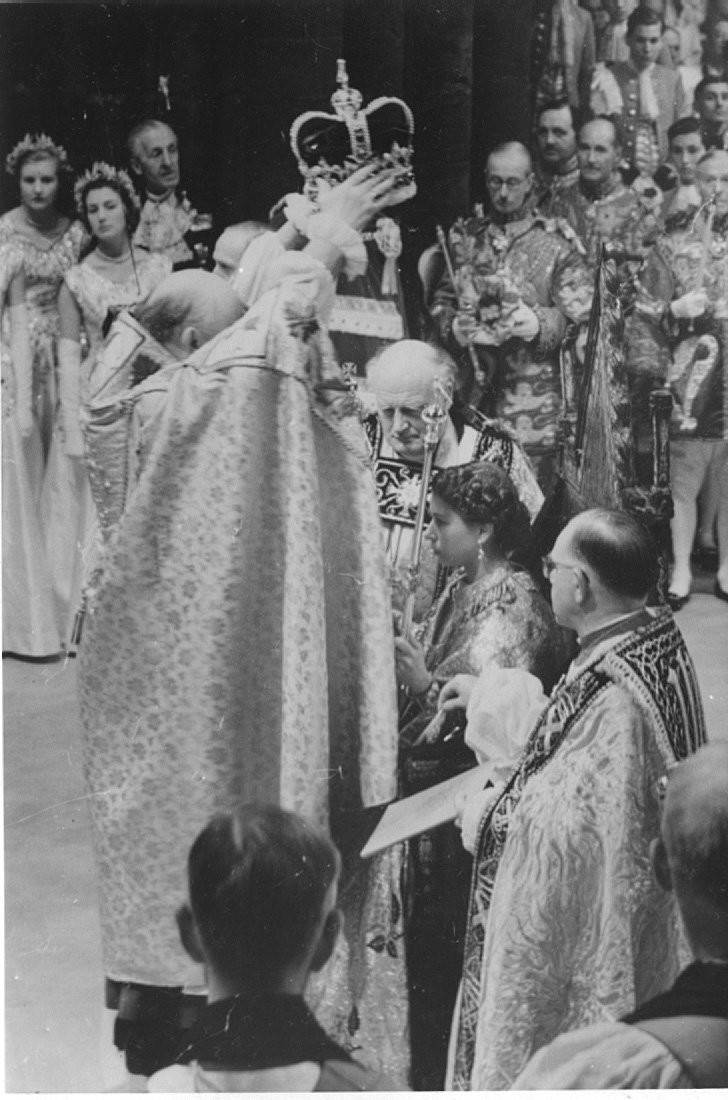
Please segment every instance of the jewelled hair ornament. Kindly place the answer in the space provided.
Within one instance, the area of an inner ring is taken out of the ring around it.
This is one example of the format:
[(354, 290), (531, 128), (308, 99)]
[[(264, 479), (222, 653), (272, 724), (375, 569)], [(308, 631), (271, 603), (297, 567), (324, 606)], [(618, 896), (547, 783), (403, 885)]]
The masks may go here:
[(5, 162), (6, 171), (13, 176), (17, 176), (19, 166), (24, 158), (30, 154), (44, 154), (56, 160), (60, 171), (71, 171), (66, 150), (61, 146), (56, 144), (50, 137), (43, 133), (39, 134), (26, 133), (24, 137), (7, 156)]
[(116, 183), (126, 194), (133, 208), (140, 210), (140, 200), (129, 176), (123, 169), (117, 169), (105, 162), (95, 162), (89, 170), (77, 179), (74, 188), (74, 201), (78, 215), (82, 217), (85, 213), (84, 206), (84, 194), (90, 183), (100, 187), (111, 182)]
[(413, 113), (404, 101), (395, 97), (378, 97), (362, 110), (362, 97), (359, 91), (350, 87), (344, 59), (337, 59), (337, 89), (330, 98), (335, 114), (313, 111), (305, 112), (294, 120), (290, 132), (290, 144), (306, 183), (303, 191), (315, 201), (319, 185), (331, 186), (348, 178), (354, 171), (368, 164), (377, 164), (383, 168), (399, 168), (402, 173), (391, 205), (403, 202), (417, 194), (412, 165), (414, 125)]

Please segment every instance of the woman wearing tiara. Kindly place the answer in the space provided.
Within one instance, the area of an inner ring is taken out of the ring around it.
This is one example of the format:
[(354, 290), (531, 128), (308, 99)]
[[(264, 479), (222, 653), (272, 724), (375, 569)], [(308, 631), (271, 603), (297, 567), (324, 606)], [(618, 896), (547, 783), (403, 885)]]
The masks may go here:
[(57, 348), (59, 331), (58, 294), (66, 271), (78, 261), (85, 235), (81, 223), (70, 219), (60, 208), (63, 189), (72, 172), (65, 149), (44, 134), (26, 135), (6, 158), (6, 171), (18, 181), (21, 204), (0, 217), (0, 245), (11, 244), (22, 256), (33, 366), (33, 410), (40, 429), (44, 460), (48, 457), (57, 395)]
[[(3, 320), (3, 536), (4, 578), (3, 651), (26, 657), (49, 656), (61, 650), (60, 624), (56, 623), (51, 584), (41, 535), (40, 496), (50, 445), (57, 394), (58, 294), (65, 272), (78, 260), (84, 238), (83, 227), (60, 210), (63, 188), (71, 172), (65, 150), (44, 134), (27, 134), (6, 158), (6, 170), (18, 183), (21, 203), (0, 218), (0, 251), (2, 258), (0, 277), (6, 308)], [(25, 324), (31, 362), (22, 364), (17, 352), (20, 324)]]
[[(52, 569), (55, 598), (63, 637), (70, 637), (74, 614), (79, 610), (84, 569), (83, 555), (93, 548), (94, 510), (86, 467), (80, 414), (88, 382), (104, 339), (104, 323), (110, 310), (130, 307), (143, 299), (171, 270), (171, 262), (163, 254), (151, 254), (132, 245), (132, 236), (139, 219), (139, 201), (128, 174), (100, 161), (77, 181), (74, 191), (78, 215), (91, 238), (91, 246), (84, 259), (67, 272), (57, 300), (60, 317), (59, 361), (60, 365), (59, 416), (44, 486), (42, 508), (46, 532), (46, 552)], [(82, 362), (82, 334), (89, 350)]]

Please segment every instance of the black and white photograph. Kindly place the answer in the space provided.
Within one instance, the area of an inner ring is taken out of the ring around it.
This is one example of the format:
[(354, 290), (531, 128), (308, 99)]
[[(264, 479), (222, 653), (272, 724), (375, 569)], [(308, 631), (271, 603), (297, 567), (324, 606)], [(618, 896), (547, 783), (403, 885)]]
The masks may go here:
[(4, 1090), (11, 1094), (541, 1091), (728, 1088), (728, 0), (0, 0), (0, 362), (2, 381), (2, 662), (4, 834)]

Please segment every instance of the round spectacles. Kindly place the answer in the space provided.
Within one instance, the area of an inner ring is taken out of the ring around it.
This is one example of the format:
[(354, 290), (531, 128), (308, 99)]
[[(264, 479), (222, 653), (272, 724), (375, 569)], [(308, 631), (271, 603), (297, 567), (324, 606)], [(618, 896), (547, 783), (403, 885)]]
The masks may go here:
[(495, 190), (500, 190), (503, 186), (510, 192), (527, 183), (527, 179), (509, 178), (504, 180), (496, 176), (486, 176), (486, 183), (489, 188)]

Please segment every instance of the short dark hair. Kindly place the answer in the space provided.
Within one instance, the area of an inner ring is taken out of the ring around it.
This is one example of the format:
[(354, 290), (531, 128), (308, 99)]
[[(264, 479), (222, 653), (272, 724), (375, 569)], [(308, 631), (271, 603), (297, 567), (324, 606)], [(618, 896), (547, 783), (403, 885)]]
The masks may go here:
[(601, 508), (595, 508), (579, 514), (572, 536), (571, 549), (575, 556), (591, 568), (605, 587), (617, 595), (638, 599), (647, 597), (656, 584), (659, 576), (659, 559), (655, 542), (648, 529), (632, 515), (624, 511)]
[(267, 980), (301, 958), (310, 945), (329, 888), (340, 872), (341, 861), (337, 849), (321, 828), (300, 816), (271, 805), (246, 804), (229, 813), (216, 814), (193, 843), (188, 860), (188, 873), (190, 904), (205, 953), (222, 975), (255, 982)]
[(639, 6), (631, 13), (627, 19), (627, 36), (632, 35), (638, 26), (646, 26), (659, 25), (662, 33), (665, 28), (664, 20), (655, 11)]
[(720, 74), (711, 74), (704, 76), (702, 80), (695, 86), (693, 93), (693, 101), (695, 105), (702, 97), (707, 87), (714, 84), (728, 84), (728, 69)]
[(437, 496), (468, 523), (493, 523), (493, 538), (506, 555), (524, 545), (530, 530), (529, 512), (519, 498), (516, 487), (506, 472), (495, 463), (483, 461), (445, 468), (439, 471), (433, 480), (432, 494)]
[(693, 117), (685, 117), (679, 119), (670, 126), (667, 131), (668, 145), (677, 137), (695, 133), (702, 135), (702, 130), (700, 120)]
[(569, 110), (572, 121), (572, 125), (575, 125), (575, 121), (574, 110), (566, 97), (558, 99), (553, 99), (542, 104), (539, 108), (536, 114), (536, 123), (546, 111)]

